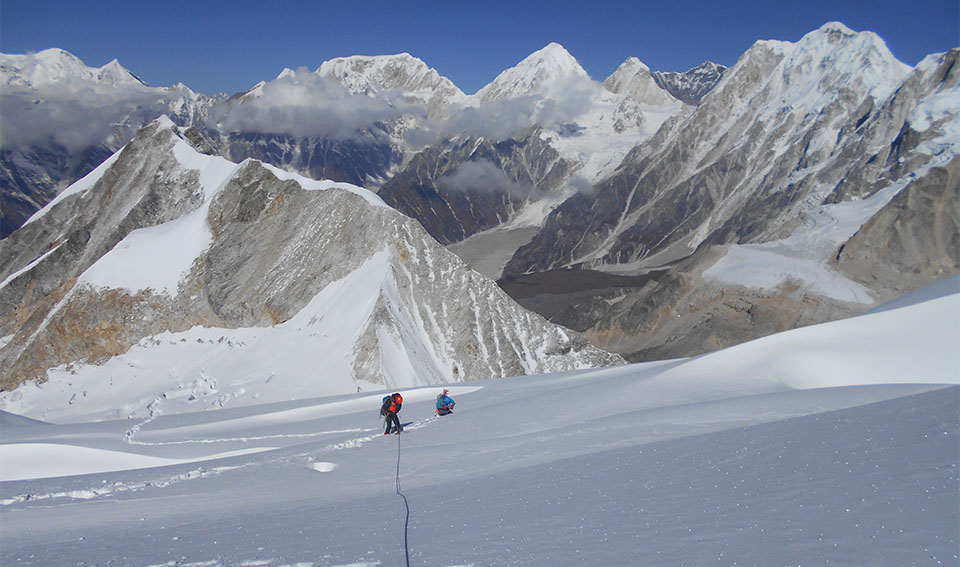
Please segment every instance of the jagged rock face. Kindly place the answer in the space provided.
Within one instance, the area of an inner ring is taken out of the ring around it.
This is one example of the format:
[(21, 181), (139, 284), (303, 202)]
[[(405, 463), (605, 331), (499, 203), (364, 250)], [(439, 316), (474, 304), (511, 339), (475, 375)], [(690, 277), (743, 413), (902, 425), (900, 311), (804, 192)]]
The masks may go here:
[(474, 234), (507, 222), (513, 214), (529, 202), (538, 200), (563, 183), (571, 173), (572, 167), (535, 131), (520, 140), (493, 141), (469, 139), (453, 144), (429, 148), (415, 156), (406, 167), (381, 188), (378, 194), (389, 205), (419, 221), (433, 237), (443, 244), (458, 242)]
[(728, 67), (707, 61), (683, 73), (673, 72), (653, 72), (652, 76), (657, 85), (668, 92), (674, 97), (688, 104), (699, 105), (701, 101), (719, 82)]
[[(308, 181), (250, 161), (237, 165), (193, 151), (169, 122), (146, 127), (127, 147), (0, 244), (0, 333), (4, 391), (67, 364), (81, 377), (137, 347), (139, 356), (153, 348), (173, 348), (157, 337), (204, 327), (253, 333), (261, 344), (269, 343), (272, 333), (292, 333), (283, 347), (292, 358), (329, 350), (330, 371), (354, 372), (352, 379), (390, 385), (413, 385), (546, 372), (616, 363), (623, 359), (596, 349), (578, 334), (550, 324), (540, 316), (522, 310), (491, 281), (475, 273), (429, 237), (418, 223), (386, 206), (372, 194), (353, 186)], [(255, 346), (238, 347), (230, 340), (230, 360), (248, 361), (250, 375), (267, 375), (271, 364)], [(329, 311), (358, 289), (371, 291), (358, 296), (345, 321)], [(203, 360), (220, 360), (227, 345), (196, 339), (210, 353)], [(209, 361), (202, 374), (208, 378), (227, 369)], [(151, 250), (158, 256), (145, 265), (141, 256)]]
[[(30, 341), (26, 338), (43, 330), (47, 318), (65, 297), (72, 294), (78, 277), (133, 230), (169, 221), (199, 205), (200, 199), (196, 171), (170, 177), (163, 173), (181, 170), (173, 156), (149, 151), (153, 144), (168, 142), (173, 133), (152, 127), (141, 139), (133, 141), (104, 172), (94, 188), (68, 195), (60, 204), (41, 218), (22, 227), (0, 243), (0, 273), (5, 279), (0, 291), (0, 335), (14, 335), (15, 339), (0, 351), (0, 356), (9, 372), (4, 375), (4, 388), (41, 374), (47, 368), (73, 359), (87, 357), (97, 361), (124, 348), (114, 335), (124, 334), (117, 326), (118, 314), (111, 304), (136, 303), (113, 294), (109, 297), (104, 308), (65, 307), (58, 312), (62, 318), (51, 321), (44, 332), (62, 340)], [(12, 276), (39, 258), (44, 258), (25, 276)], [(78, 324), (77, 309), (87, 318), (87, 324)], [(107, 341), (101, 337), (105, 332), (112, 336)], [(152, 298), (148, 293), (144, 299), (151, 303)]]
[(925, 176), (911, 183), (866, 223), (853, 237), (843, 244), (836, 258), (837, 268), (849, 277), (875, 290), (882, 301), (887, 301), (960, 272), (960, 158), (954, 158), (947, 166), (934, 168)]
[(208, 130), (206, 134), (219, 149), (218, 153), (231, 161), (238, 162), (251, 158), (288, 170), (297, 172), (313, 179), (327, 179), (346, 182), (367, 187), (377, 187), (383, 183), (393, 168), (402, 161), (402, 153), (383, 136), (370, 132), (358, 132), (356, 137), (341, 139), (325, 137), (301, 138), (286, 134), (250, 133), (237, 132), (222, 136)]
[(33, 214), (58, 194), (68, 185), (91, 171), (113, 153), (114, 149), (102, 145), (89, 147), (77, 153), (71, 152), (64, 147), (55, 145), (34, 145), (24, 149), (0, 149), (0, 235), (0, 239), (5, 238), (20, 226)]

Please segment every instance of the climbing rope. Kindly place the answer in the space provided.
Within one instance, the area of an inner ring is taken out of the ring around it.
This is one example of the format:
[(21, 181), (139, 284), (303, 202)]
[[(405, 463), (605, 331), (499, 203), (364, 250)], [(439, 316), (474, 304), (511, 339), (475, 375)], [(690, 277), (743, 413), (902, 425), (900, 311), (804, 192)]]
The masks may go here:
[(400, 470), (400, 437), (403, 435), (397, 435), (398, 445), (398, 453), (396, 477), (396, 493), (402, 497), (406, 508), (406, 514), (404, 528), (404, 543), (406, 563), (407, 567), (410, 566), (408, 542), (408, 527), (410, 512), (408, 503), (406, 497), (402, 494), (399, 474)]

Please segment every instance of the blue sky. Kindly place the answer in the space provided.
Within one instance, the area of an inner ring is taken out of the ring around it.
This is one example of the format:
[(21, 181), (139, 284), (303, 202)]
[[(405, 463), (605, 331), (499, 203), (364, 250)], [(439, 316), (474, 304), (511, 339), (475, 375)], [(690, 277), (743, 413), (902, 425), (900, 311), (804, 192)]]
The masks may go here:
[(957, 0), (870, 0), (810, 0), (786, 3), (778, 0), (727, 2), (694, 0), (613, 2), (470, 1), (405, 2), (364, 0), (300, 2), (277, 0), (109, 1), (0, 0), (0, 52), (21, 53), (55, 47), (65, 48), (91, 66), (100, 66), (115, 58), (151, 85), (164, 86), (179, 82), (205, 93), (244, 91), (260, 80), (273, 79), (284, 67), (316, 69), (324, 60), (343, 55), (409, 52), (454, 81), (465, 92), (472, 93), (534, 51), (554, 40), (566, 47), (594, 79), (603, 80), (626, 58), (634, 55), (656, 71), (684, 71), (708, 59), (729, 66), (758, 39), (796, 40), (828, 21), (840, 21), (857, 31), (870, 30), (880, 34), (898, 59), (913, 66), (926, 54), (960, 46), (960, 8)]

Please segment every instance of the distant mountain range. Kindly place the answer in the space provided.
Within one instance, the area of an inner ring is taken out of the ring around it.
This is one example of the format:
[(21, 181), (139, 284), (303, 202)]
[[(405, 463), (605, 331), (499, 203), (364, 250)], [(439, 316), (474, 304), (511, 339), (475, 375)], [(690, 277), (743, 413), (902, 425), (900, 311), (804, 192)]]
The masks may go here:
[[(582, 175), (592, 181), (613, 168), (633, 144), (651, 136), (667, 116), (683, 112), (684, 104), (656, 85), (649, 71), (630, 78), (623, 68), (616, 74), (629, 88), (607, 89), (590, 79), (574, 58), (558, 44), (551, 44), (504, 73), (474, 95), (467, 96), (450, 81), (410, 54), (344, 57), (326, 61), (313, 74), (285, 69), (272, 81), (262, 81), (243, 94), (208, 96), (196, 93), (181, 85), (165, 88), (149, 87), (115, 61), (99, 69), (87, 67), (77, 57), (57, 48), (30, 55), (0, 55), (0, 84), (4, 84), (4, 136), (2, 154), (3, 229), (0, 236), (5, 236), (70, 183), (83, 176), (130, 139), (137, 128), (166, 113), (178, 126), (195, 127), (208, 139), (212, 151), (236, 161), (251, 157), (313, 177), (346, 181), (376, 189), (394, 176), (413, 156), (432, 145), (463, 137), (481, 137), (498, 141), (525, 136), (536, 126), (564, 140), (556, 145), (581, 162)], [(604, 155), (591, 159), (598, 138), (607, 137)], [(708, 90), (720, 77), (694, 73), (706, 81), (699, 89)]]
[[(897, 61), (879, 36), (830, 22), (796, 42), (758, 41), (730, 69), (708, 62), (684, 73), (657, 72), (631, 56), (605, 81), (594, 81), (560, 44), (548, 44), (470, 96), (411, 54), (332, 59), (313, 72), (289, 70), (234, 96), (197, 94), (182, 86), (151, 88), (116, 63), (92, 69), (61, 49), (30, 55), (0, 55), (3, 140), (0, 156), (4, 241), (0, 242), (0, 282), (19, 293), (55, 295), (68, 279), (38, 285), (29, 274), (61, 254), (83, 254), (89, 263), (109, 252), (129, 231), (78, 249), (51, 226), (39, 245), (28, 244), (36, 228), (15, 229), (62, 190), (129, 142), (138, 128), (165, 114), (173, 124), (164, 130), (189, 142), (194, 151), (239, 163), (250, 158), (306, 178), (340, 181), (374, 190), (383, 203), (420, 222), (428, 234), (506, 290), (519, 304), (584, 335), (596, 346), (638, 360), (694, 355), (782, 330), (854, 314), (960, 271), (960, 186), (957, 157), (960, 146), (960, 49), (931, 55), (912, 68)], [(19, 357), (42, 324), (31, 317), (54, 318), (61, 308), (25, 309), (19, 295), (0, 319), (0, 334), (9, 336), (0, 356), (24, 366), (23, 377), (67, 360), (56, 356), (37, 363)], [(275, 320), (269, 305), (251, 320), (217, 320), (218, 325), (278, 324), (295, 316), (296, 308), (286, 305)], [(164, 326), (143, 328), (99, 353), (113, 357)], [(129, 225), (130, 230), (174, 221), (183, 209)], [(131, 222), (105, 214), (97, 222), (119, 227)], [(79, 264), (64, 272), (80, 278), (93, 264)], [(304, 260), (284, 264), (282, 269), (302, 274)], [(249, 185), (258, 211), (266, 194)], [(538, 341), (527, 334), (525, 348), (536, 349)], [(254, 295), (236, 305), (255, 305)], [(149, 173), (165, 180), (166, 169)]]

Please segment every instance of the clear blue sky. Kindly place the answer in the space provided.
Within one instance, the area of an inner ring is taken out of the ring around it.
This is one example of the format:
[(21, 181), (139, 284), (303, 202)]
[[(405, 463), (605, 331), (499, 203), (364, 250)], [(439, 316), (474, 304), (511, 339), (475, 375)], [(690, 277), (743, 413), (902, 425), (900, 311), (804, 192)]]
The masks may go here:
[(357, 0), (298, 2), (278, 0), (112, 1), (0, 0), (0, 52), (23, 53), (54, 47), (66, 49), (91, 66), (100, 66), (115, 58), (151, 85), (166, 86), (180, 81), (201, 93), (241, 92), (261, 80), (273, 79), (284, 67), (316, 69), (323, 61), (340, 55), (410, 53), (455, 82), (465, 92), (472, 93), (534, 51), (554, 40), (566, 47), (594, 79), (603, 80), (626, 58), (634, 55), (656, 71), (684, 71), (708, 59), (729, 66), (758, 39), (796, 40), (828, 21), (840, 21), (857, 31), (870, 30), (880, 34), (898, 59), (913, 66), (926, 54), (960, 46), (960, 8), (957, 0), (808, 0), (793, 3), (780, 0), (710, 1), (505, 1), (495, 0), (379, 1)]

